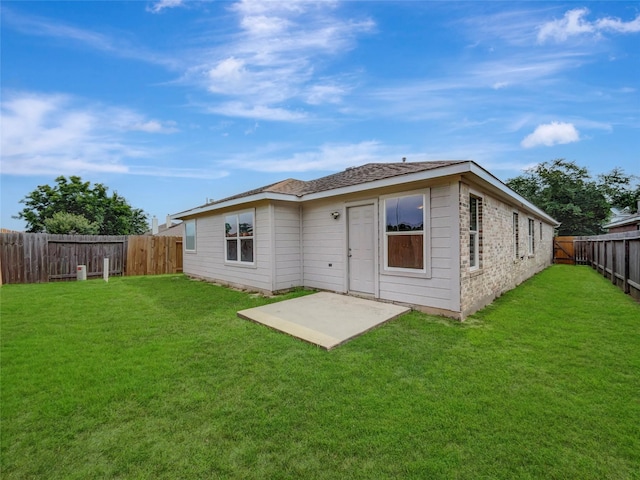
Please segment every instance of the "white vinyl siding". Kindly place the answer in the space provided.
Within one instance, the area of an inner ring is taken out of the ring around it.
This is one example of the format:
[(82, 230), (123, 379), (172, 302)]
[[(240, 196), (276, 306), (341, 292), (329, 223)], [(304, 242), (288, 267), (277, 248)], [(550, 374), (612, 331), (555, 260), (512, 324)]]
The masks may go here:
[[(452, 208), (452, 191), (458, 191), (448, 184), (430, 188), (425, 201), (429, 208), (429, 227), (425, 227), (428, 233), (426, 240), (429, 247), (426, 259), (428, 270), (426, 274), (395, 272), (383, 272), (383, 223), (380, 219), (379, 250), (379, 257), (377, 261), (380, 267), (378, 298), (386, 300), (456, 311), (459, 306), (459, 299), (451, 287), (459, 282), (459, 278), (453, 275), (453, 268), (458, 260), (452, 257), (453, 246), (458, 242), (458, 234), (452, 214), (458, 210)], [(332, 218), (331, 212), (337, 211), (344, 212), (345, 202), (325, 200), (305, 203), (302, 212), (303, 222), (302, 233), (304, 254), (303, 265), (303, 285), (306, 287), (346, 293), (348, 284), (346, 262), (346, 215), (341, 215), (337, 220)], [(369, 201), (378, 197), (381, 210), (383, 202), (380, 196), (363, 195), (350, 197), (349, 202)], [(397, 195), (407, 194), (401, 191)]]
[(304, 257), (303, 264), (304, 286), (312, 288), (341, 292), (346, 292), (345, 279), (346, 237), (345, 216), (341, 215), (338, 219), (334, 219), (330, 214), (335, 211), (342, 211), (343, 203), (329, 200), (310, 203), (303, 206), (302, 234)]
[(275, 290), (282, 290), (302, 285), (302, 267), (301, 234), (300, 209), (299, 205), (277, 204), (274, 207), (274, 219), (275, 231), (274, 235), (275, 241), (274, 276), (275, 276), (274, 286)]
[(188, 274), (233, 285), (244, 286), (268, 291), (272, 291), (271, 253), (272, 249), (271, 240), (271, 227), (269, 223), (268, 206), (255, 207), (255, 222), (254, 227), (256, 232), (254, 250), (254, 265), (246, 266), (242, 264), (231, 264), (225, 262), (225, 213), (198, 218), (198, 227), (196, 233), (197, 254), (185, 255), (184, 262), (184, 272)]
[[(380, 275), (380, 286), (379, 299), (394, 301), (454, 311), (458, 308), (459, 300), (451, 286), (460, 281), (453, 276), (454, 263), (458, 262), (458, 258), (452, 258), (453, 247), (458, 241), (458, 231), (454, 226), (458, 222), (452, 217), (453, 211), (457, 216), (457, 209), (452, 209), (452, 191), (458, 192), (448, 184), (430, 188), (427, 203), (429, 207), (429, 223), (427, 241), (429, 246), (426, 260), (429, 268), (428, 276), (391, 275), (387, 274)], [(453, 203), (457, 205), (457, 197)]]

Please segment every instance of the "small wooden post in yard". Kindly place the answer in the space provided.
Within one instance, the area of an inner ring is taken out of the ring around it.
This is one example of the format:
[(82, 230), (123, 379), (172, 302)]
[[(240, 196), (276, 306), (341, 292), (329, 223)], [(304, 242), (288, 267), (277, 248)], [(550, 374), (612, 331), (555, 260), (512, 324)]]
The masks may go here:
[(108, 282), (109, 280), (109, 258), (104, 258), (103, 261), (103, 278), (105, 282)]

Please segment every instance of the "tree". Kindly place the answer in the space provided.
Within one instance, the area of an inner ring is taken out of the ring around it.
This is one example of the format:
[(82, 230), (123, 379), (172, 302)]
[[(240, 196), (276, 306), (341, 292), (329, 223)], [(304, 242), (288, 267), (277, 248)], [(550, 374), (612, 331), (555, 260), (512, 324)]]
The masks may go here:
[(607, 199), (611, 206), (621, 209), (627, 208), (632, 212), (636, 212), (640, 198), (640, 183), (636, 183), (635, 188), (633, 184), (639, 177), (632, 175), (627, 175), (621, 168), (614, 168), (611, 172), (604, 174), (598, 176), (600, 188)]
[(45, 232), (53, 234), (68, 234), (91, 235), (97, 234), (99, 229), (97, 224), (89, 222), (84, 216), (66, 212), (56, 212), (53, 216), (45, 219), (44, 222)]
[[(130, 235), (141, 234), (148, 230), (147, 216), (143, 210), (131, 207), (127, 201), (116, 192), (109, 196), (106, 185), (95, 183), (92, 187), (90, 182), (83, 182), (81, 178), (77, 176), (66, 177), (60, 176), (55, 179), (55, 186), (43, 185), (39, 186), (19, 202), (27, 206), (13, 218), (26, 220), (28, 232), (41, 232), (48, 231), (46, 220), (50, 228), (64, 228), (64, 225), (82, 227), (86, 226), (79, 217), (83, 218), (89, 225), (93, 225), (96, 229), (95, 233), (103, 235)], [(73, 215), (73, 217), (53, 217), (58, 213), (65, 213)]]
[(558, 235), (595, 235), (603, 233), (602, 225), (606, 222), (610, 212), (610, 206), (600, 185), (592, 180), (586, 168), (580, 167), (573, 162), (562, 159), (557, 159), (550, 162), (544, 162), (531, 169), (527, 170), (525, 174), (507, 181), (507, 185), (553, 217), (562, 223), (558, 230)]

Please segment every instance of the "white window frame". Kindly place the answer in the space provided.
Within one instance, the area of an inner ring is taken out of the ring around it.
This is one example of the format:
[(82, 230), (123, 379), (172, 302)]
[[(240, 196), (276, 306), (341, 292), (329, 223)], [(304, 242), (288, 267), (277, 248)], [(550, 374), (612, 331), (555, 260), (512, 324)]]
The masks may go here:
[(530, 218), (528, 220), (528, 255), (532, 257), (535, 253), (535, 220)]
[[(192, 219), (190, 220), (185, 220), (185, 224), (184, 237), (185, 235), (184, 246), (185, 252), (195, 253), (197, 246), (197, 230), (196, 219)], [(193, 237), (193, 248), (189, 248), (190, 244), (189, 237), (191, 236)], [(193, 230), (193, 234), (192, 235), (189, 234), (190, 226), (192, 226)]]
[[(383, 273), (391, 275), (416, 276), (430, 276), (430, 259), (428, 255), (430, 242), (430, 217), (429, 212), (430, 206), (429, 202), (430, 198), (430, 190), (427, 189), (413, 191), (403, 192), (396, 194), (381, 196), (381, 223), (382, 233), (381, 237), (383, 245)], [(408, 232), (387, 232), (386, 204), (388, 200), (419, 195), (423, 196), (422, 197), (423, 228), (422, 232), (423, 238), (423, 265), (421, 269), (394, 267), (388, 266), (388, 238), (391, 236), (408, 235), (415, 235), (419, 233), (418, 231)]]
[[(469, 269), (472, 271), (479, 270), (481, 262), (480, 253), (480, 233), (482, 229), (481, 222), (482, 217), (481, 213), (482, 205), (482, 197), (472, 193), (469, 194), (469, 233), (470, 251), (472, 247), (474, 252), (473, 258), (476, 263), (472, 263), (471, 250), (469, 253)], [(473, 222), (471, 207), (471, 203), (474, 199), (476, 202), (476, 216), (475, 220), (476, 230), (471, 229)]]
[(513, 212), (512, 219), (512, 224), (513, 250), (515, 259), (519, 259), (519, 212)]
[(542, 222), (539, 222), (539, 231), (540, 241), (544, 240), (543, 239), (543, 226)]
[[(237, 244), (237, 260), (228, 260), (228, 241), (233, 239), (235, 237), (226, 237), (226, 228), (223, 233), (224, 249), (224, 263), (229, 265), (244, 266), (255, 266), (256, 264), (257, 251), (256, 246), (256, 214), (255, 209), (246, 209), (244, 210), (226, 213), (222, 215), (223, 222), (226, 226), (226, 217), (236, 216), (236, 224), (238, 227), (238, 235), (235, 239)], [(239, 218), (241, 214), (251, 213), (253, 220), (253, 228), (252, 235), (241, 237), (239, 230)], [(253, 258), (251, 262), (241, 260), (242, 255), (241, 244), (241, 240), (252, 240), (253, 244)]]

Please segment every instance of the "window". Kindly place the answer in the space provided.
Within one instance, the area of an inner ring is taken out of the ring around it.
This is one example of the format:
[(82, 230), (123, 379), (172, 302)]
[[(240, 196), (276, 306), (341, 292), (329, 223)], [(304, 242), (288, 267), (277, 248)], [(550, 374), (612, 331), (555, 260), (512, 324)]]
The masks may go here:
[(518, 213), (513, 212), (513, 238), (514, 254), (515, 258), (519, 258), (519, 217)]
[(482, 228), (481, 223), (482, 219), (481, 214), (482, 205), (481, 198), (471, 195), (469, 199), (469, 204), (470, 224), (469, 229), (470, 269), (478, 269), (480, 266), (481, 242), (481, 232)]
[(234, 214), (225, 216), (225, 258), (226, 262), (254, 264), (254, 210)]
[(426, 272), (425, 251), (425, 194), (416, 194), (406, 196), (387, 198), (384, 203), (385, 247), (385, 270), (405, 270), (417, 272)]
[(528, 254), (532, 256), (535, 252), (535, 223), (533, 219), (528, 219)]
[(185, 223), (185, 251), (196, 251), (196, 220), (186, 220)]

